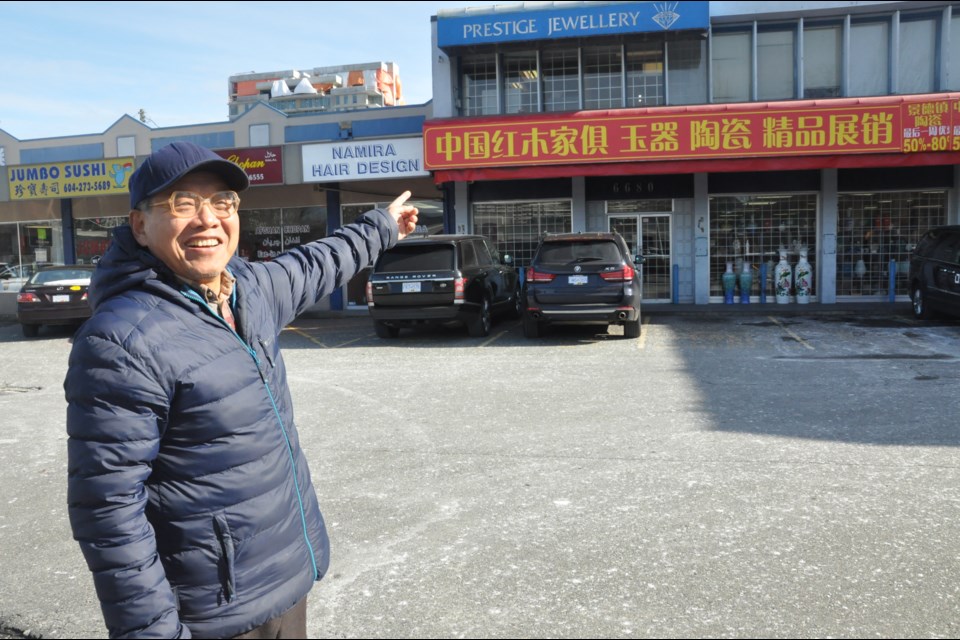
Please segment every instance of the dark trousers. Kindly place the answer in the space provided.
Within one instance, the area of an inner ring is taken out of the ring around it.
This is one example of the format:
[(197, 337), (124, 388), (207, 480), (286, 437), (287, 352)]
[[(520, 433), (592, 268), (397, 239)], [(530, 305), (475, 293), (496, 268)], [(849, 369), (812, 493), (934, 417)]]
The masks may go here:
[(273, 619), (254, 629), (235, 638), (245, 640), (290, 639), (306, 639), (306, 596), (299, 602), (279, 617)]

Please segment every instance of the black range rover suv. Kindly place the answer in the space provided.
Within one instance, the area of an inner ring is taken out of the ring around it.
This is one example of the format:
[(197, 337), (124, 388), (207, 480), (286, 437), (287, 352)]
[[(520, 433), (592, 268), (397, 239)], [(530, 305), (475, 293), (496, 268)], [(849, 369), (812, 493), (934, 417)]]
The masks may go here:
[(487, 238), (477, 235), (434, 235), (406, 238), (382, 254), (370, 274), (366, 290), (367, 304), (377, 335), (384, 339), (397, 337), (401, 328), (427, 324), (465, 323), (470, 336), (481, 337), (488, 335), (495, 315), (504, 314), (519, 319), (521, 308), (519, 277), (509, 256), (500, 257), (495, 247)]

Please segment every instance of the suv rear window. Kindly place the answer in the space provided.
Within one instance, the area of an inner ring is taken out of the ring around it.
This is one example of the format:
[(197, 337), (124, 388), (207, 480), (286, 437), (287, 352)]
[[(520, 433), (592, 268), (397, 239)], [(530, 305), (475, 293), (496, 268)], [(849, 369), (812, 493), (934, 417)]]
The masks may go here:
[(450, 245), (440, 245), (436, 246), (424, 245), (414, 245), (404, 246), (398, 245), (383, 254), (378, 262), (376, 270), (394, 272), (430, 270), (452, 270), (454, 266), (454, 247)]
[(595, 241), (559, 242), (544, 243), (537, 259), (539, 263), (565, 264), (576, 261), (591, 260), (609, 262), (620, 262), (622, 258), (618, 246), (613, 242), (602, 240)]

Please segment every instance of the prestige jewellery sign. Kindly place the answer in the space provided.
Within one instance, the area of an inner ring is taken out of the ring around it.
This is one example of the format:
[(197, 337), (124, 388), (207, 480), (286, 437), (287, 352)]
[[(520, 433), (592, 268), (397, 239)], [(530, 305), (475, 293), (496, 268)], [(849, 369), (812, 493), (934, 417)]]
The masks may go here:
[(529, 9), (521, 11), (496, 11), (465, 16), (457, 15), (439, 16), (437, 20), (438, 47), (445, 47), (539, 40), (650, 32), (674, 31), (690, 29), (705, 30), (709, 28), (709, 1), (660, 1), (656, 2), (590, 3), (578, 3), (572, 8)]
[(411, 138), (310, 144), (302, 148), (303, 181), (307, 183), (386, 179), (416, 176), (429, 176), (429, 171), (424, 169), (422, 137)]

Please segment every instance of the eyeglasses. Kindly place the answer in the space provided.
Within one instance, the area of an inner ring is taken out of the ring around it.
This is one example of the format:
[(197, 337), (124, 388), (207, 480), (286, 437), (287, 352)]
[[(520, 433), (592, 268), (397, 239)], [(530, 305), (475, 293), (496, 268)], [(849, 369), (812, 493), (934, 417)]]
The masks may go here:
[(224, 219), (228, 218), (237, 212), (240, 201), (239, 195), (233, 191), (223, 191), (217, 192), (206, 198), (190, 191), (174, 191), (166, 202), (160, 202), (148, 203), (152, 206), (166, 204), (172, 216), (179, 218), (188, 218), (195, 217), (201, 210), (204, 204), (208, 204), (215, 215), (219, 218)]

